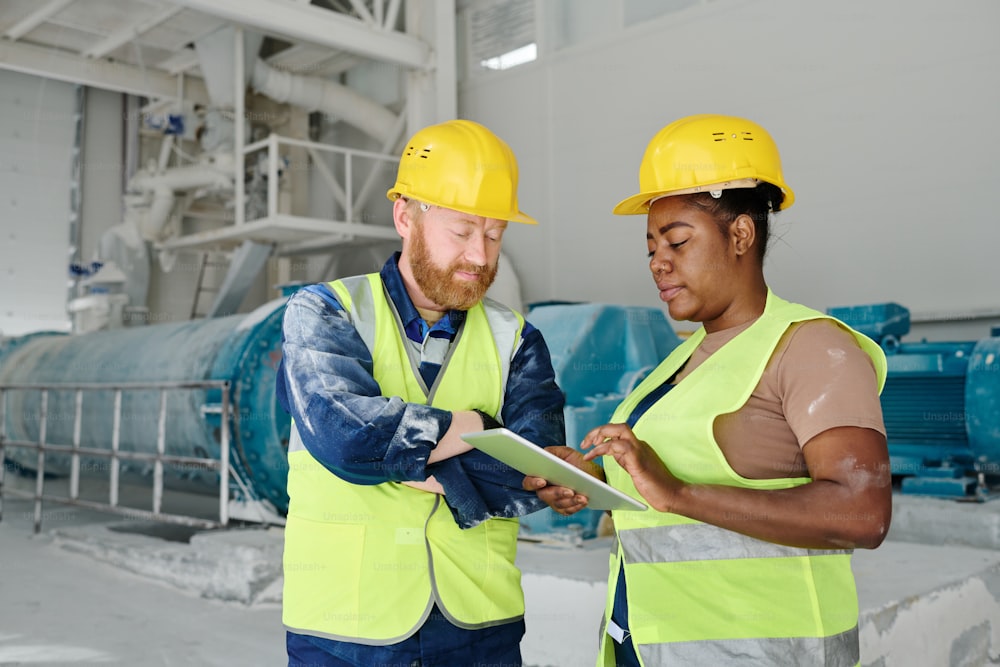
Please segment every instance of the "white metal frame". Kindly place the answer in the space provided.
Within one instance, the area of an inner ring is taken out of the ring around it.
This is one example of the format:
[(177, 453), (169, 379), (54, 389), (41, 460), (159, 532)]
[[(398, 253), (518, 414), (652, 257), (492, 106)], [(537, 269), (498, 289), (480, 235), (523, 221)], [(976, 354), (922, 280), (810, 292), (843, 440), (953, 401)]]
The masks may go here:
[[(264, 240), (277, 242), (277, 254), (291, 254), (312, 252), (357, 238), (380, 240), (398, 240), (398, 234), (391, 225), (376, 225), (357, 221), (355, 211), (365, 204), (372, 191), (378, 169), (372, 169), (355, 199), (353, 175), (355, 161), (360, 158), (379, 163), (398, 164), (399, 156), (291, 138), (272, 133), (265, 139), (246, 145), (237, 154), (237, 174), (244, 172), (247, 156), (262, 150), (267, 150), (267, 217), (247, 221), (245, 217), (245, 198), (241, 188), (235, 188), (234, 225), (182, 236), (157, 244), (158, 248), (173, 250), (211, 247), (246, 240)], [(344, 210), (344, 219), (340, 221), (299, 216), (279, 212), (279, 175), (282, 146), (300, 147), (306, 150), (333, 197)], [(343, 160), (344, 182), (339, 182), (321, 158), (324, 153), (334, 155)], [(242, 184), (242, 176), (236, 175), (235, 181)]]
[[(230, 381), (210, 381), (121, 383), (29, 384), (0, 384), (0, 521), (2, 521), (4, 494), (34, 499), (34, 533), (40, 533), (43, 501), (79, 506), (139, 518), (205, 528), (225, 527), (229, 520), (229, 483), (231, 474), (239, 482), (230, 465), (230, 442), (229, 419), (232, 412), (229, 397)], [(221, 417), (220, 455), (218, 459), (169, 455), (165, 454), (166, 438), (166, 402), (167, 390), (220, 389), (222, 394)], [(215, 521), (162, 512), (164, 464), (196, 466), (219, 471), (219, 520)], [(159, 389), (160, 395), (156, 453), (120, 451), (119, 447), (122, 395), (123, 391)], [(114, 390), (114, 410), (111, 449), (80, 447), (83, 392), (90, 390)], [(7, 391), (36, 390), (41, 392), (38, 442), (11, 440), (6, 435)], [(119, 506), (120, 466), (123, 460), (152, 461), (154, 465), (152, 511)], [(46, 442), (49, 391), (75, 391), (75, 406), (73, 440), (72, 445), (54, 444)], [(17, 489), (5, 489), (4, 451), (7, 447), (35, 450), (37, 454), (35, 493), (31, 494)], [(79, 499), (80, 455), (110, 458), (108, 503)], [(71, 455), (70, 488), (68, 497), (46, 495), (44, 491), (45, 457), (48, 452)]]

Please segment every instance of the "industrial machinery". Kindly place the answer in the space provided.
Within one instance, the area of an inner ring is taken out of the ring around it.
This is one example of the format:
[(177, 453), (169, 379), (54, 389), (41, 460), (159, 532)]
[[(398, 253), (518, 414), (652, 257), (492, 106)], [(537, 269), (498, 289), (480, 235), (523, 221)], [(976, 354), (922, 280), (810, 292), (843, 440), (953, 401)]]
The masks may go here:
[[(231, 389), (230, 457), (235, 478), (231, 483), (233, 502), (256, 503), (279, 517), (287, 510), (286, 480), (289, 418), (275, 402), (274, 383), (279, 359), (284, 297), (264, 305), (249, 314), (119, 329), (76, 335), (38, 333), (0, 341), (0, 386), (156, 381), (229, 380)], [(1000, 469), (1000, 331), (977, 342), (901, 342), (909, 330), (909, 311), (892, 303), (831, 309), (833, 315), (880, 342), (888, 358), (888, 376), (882, 400), (893, 474), (904, 493), (984, 500)], [(660, 309), (587, 303), (548, 303), (532, 306), (526, 316), (545, 335), (559, 384), (567, 396), (565, 412), (567, 444), (574, 447), (588, 430), (608, 421), (617, 405), (680, 341)], [(169, 427), (168, 454), (181, 456), (218, 457), (221, 430), (219, 389), (172, 393), (168, 403)], [(120, 450), (155, 452), (158, 392), (137, 390), (124, 396), (119, 436)], [(568, 518), (546, 509), (522, 519), (523, 535), (557, 535), (584, 538), (596, 536), (603, 512), (588, 509)], [(40, 391), (7, 389), (4, 436), (10, 440), (39, 440)], [(111, 392), (104, 390), (86, 396), (79, 441), (91, 447), (108, 447), (112, 439)], [(68, 444), (74, 439), (73, 392), (54, 389), (48, 399), (45, 442)], [(213, 470), (166, 468), (164, 485), (214, 493), (220, 480)], [(9, 448), (4, 454), (14, 466), (32, 470), (37, 458), (28, 450)], [(141, 479), (152, 475), (151, 464), (122, 463), (122, 474)], [(57, 473), (68, 469), (68, 456), (47, 458), (46, 471)]]
[[(278, 299), (249, 314), (125, 328), (76, 335), (36, 334), (0, 341), (0, 385), (98, 383), (154, 381), (229, 380), (234, 411), (231, 428), (232, 495), (236, 503), (263, 503), (278, 516), (287, 510), (286, 479), (289, 418), (276, 403), (273, 384), (280, 357), (280, 327), (285, 299)], [(576, 444), (589, 429), (607, 421), (623, 396), (679, 342), (661, 310), (596, 304), (546, 304), (530, 309), (529, 318), (546, 336), (560, 385), (566, 392), (567, 443)], [(219, 456), (221, 397), (217, 390), (179, 393), (169, 397), (167, 454), (179, 456)], [(119, 437), (121, 450), (155, 453), (158, 392), (137, 391), (124, 395)], [(40, 391), (8, 390), (5, 435), (9, 440), (39, 441)], [(89, 447), (110, 448), (113, 425), (110, 390), (86, 396), (79, 441)], [(547, 509), (524, 520), (525, 533), (559, 533), (594, 537), (602, 512), (589, 510), (564, 518)], [(73, 441), (74, 410), (72, 390), (50, 391), (46, 422), (46, 443), (67, 445)], [(189, 467), (165, 467), (164, 485), (214, 494), (219, 481), (216, 473)], [(16, 466), (31, 471), (37, 459), (31, 450), (10, 448), (4, 453)], [(152, 477), (152, 465), (122, 462), (122, 475), (140, 481)], [(50, 455), (46, 460), (46, 472), (66, 473), (70, 457)], [(84, 470), (107, 470), (95, 462)]]
[(828, 309), (829, 313), (879, 342), (887, 356), (888, 376), (881, 398), (892, 469), (902, 493), (980, 500), (990, 498), (989, 483), (1000, 476), (1000, 330), (978, 341), (958, 342), (904, 342), (900, 339), (910, 331), (910, 313), (906, 308), (894, 303)]
[[(285, 481), (287, 473), (286, 452), (290, 426), (289, 418), (276, 403), (273, 383), (280, 358), (280, 328), (285, 299), (277, 299), (247, 314), (93, 332), (79, 335), (35, 334), (0, 341), (0, 385), (69, 385), (73, 384), (215, 380), (229, 380), (232, 406), (230, 460), (235, 478), (231, 479), (231, 497), (238, 503), (263, 505), (270, 512), (283, 513), (287, 508)], [(167, 399), (167, 454), (218, 459), (221, 436), (221, 390), (171, 392)], [(119, 429), (119, 450), (156, 454), (159, 391), (140, 390), (123, 393)], [(6, 422), (4, 432), (6, 439), (37, 442), (40, 436), (41, 390), (8, 390), (6, 394)], [(84, 394), (79, 442), (89, 447), (110, 449), (114, 424), (111, 390), (97, 390)], [(49, 390), (45, 424), (45, 443), (67, 445), (74, 441), (75, 406), (73, 390)], [(218, 488), (219, 474), (192, 466), (164, 468), (165, 487), (208, 492)], [(4, 455), (15, 467), (34, 470), (37, 458), (29, 449), (7, 448)], [(148, 481), (154, 472), (151, 464), (122, 461), (121, 477)], [(47, 455), (45, 472), (64, 473), (69, 469), (68, 455)], [(84, 471), (107, 471), (107, 459), (85, 462)]]

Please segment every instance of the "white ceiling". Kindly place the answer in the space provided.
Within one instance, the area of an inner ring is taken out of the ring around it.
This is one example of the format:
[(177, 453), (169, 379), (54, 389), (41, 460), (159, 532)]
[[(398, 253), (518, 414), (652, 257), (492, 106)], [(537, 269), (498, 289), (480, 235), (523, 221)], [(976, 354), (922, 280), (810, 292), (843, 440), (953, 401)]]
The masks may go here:
[(398, 31), (402, 0), (291, 0), (5, 0), (0, 3), (0, 68), (158, 98), (176, 94), (176, 74), (185, 74), (186, 96), (194, 100), (205, 95), (193, 42), (231, 24), (265, 35), (263, 50), (267, 63), (286, 71), (324, 77), (336, 76), (369, 58), (417, 69), (429, 67), (430, 49), (424, 42)]

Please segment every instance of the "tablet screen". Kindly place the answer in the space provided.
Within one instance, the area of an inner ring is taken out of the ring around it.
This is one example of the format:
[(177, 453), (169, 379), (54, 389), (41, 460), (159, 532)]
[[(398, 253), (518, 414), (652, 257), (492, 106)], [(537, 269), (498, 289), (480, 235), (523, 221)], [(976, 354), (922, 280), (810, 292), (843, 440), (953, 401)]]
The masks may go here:
[(466, 442), (524, 474), (544, 478), (551, 484), (556, 484), (570, 488), (588, 498), (588, 508), (600, 510), (646, 510), (646, 505), (545, 450), (541, 447), (505, 428), (498, 428), (461, 435)]

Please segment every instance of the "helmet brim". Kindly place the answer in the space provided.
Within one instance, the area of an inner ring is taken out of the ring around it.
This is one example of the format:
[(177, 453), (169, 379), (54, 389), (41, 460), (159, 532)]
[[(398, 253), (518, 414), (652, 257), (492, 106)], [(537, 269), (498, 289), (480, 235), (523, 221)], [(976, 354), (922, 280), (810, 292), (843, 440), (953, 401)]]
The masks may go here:
[[(616, 215), (632, 215), (647, 214), (651, 204), (654, 200), (662, 197), (707, 192), (715, 190), (732, 189), (755, 187), (755, 185), (736, 184), (739, 182), (727, 182), (674, 190), (668, 190), (638, 193), (619, 202), (611, 211)], [(782, 211), (790, 207), (795, 201), (794, 192), (789, 188), (779, 186), (784, 196), (781, 206), (777, 210)]]
[(618, 215), (636, 215), (648, 213), (649, 203), (652, 199), (664, 193), (639, 193), (620, 201), (613, 209), (613, 214)]
[[(526, 224), (537, 225), (539, 221), (519, 210), (514, 216), (509, 216), (508, 212), (472, 211), (456, 207), (453, 205), (445, 205), (419, 198), (416, 198), (425, 203), (462, 212), (479, 217), (489, 218)], [(385, 194), (390, 201), (394, 201), (402, 197), (410, 197), (396, 188), (392, 188)]]

